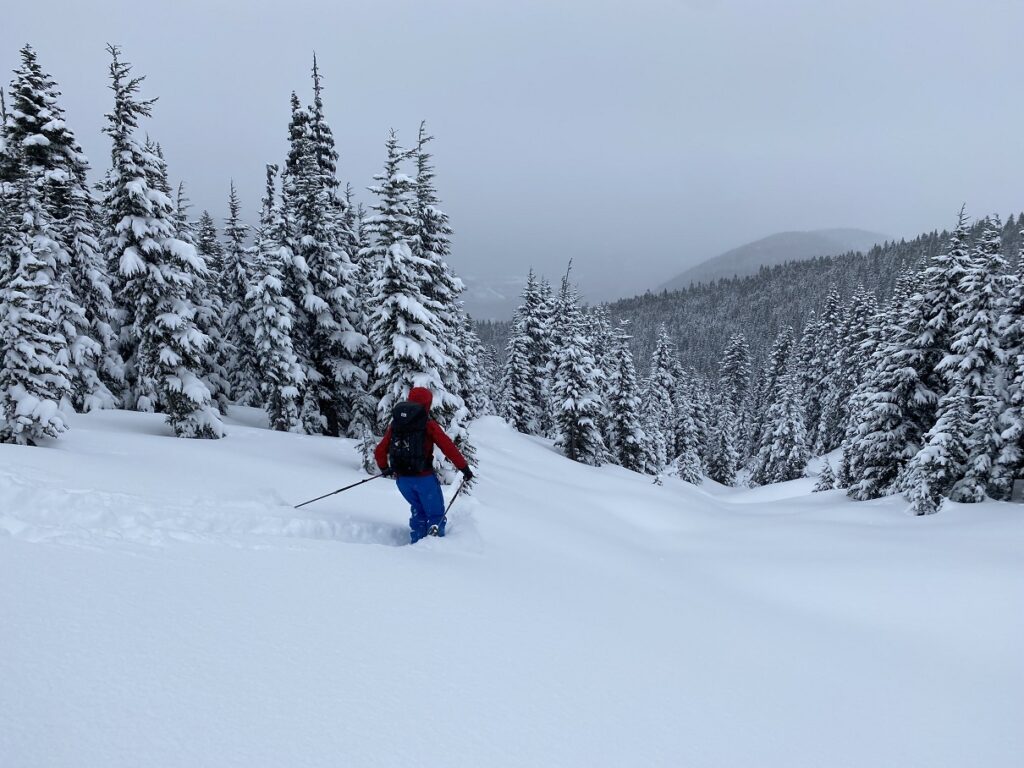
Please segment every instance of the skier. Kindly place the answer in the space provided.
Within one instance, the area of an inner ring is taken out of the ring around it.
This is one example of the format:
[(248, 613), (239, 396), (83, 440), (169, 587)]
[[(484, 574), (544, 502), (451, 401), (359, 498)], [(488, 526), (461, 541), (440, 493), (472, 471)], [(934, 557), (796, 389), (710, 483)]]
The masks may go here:
[(393, 410), (392, 421), (375, 450), (375, 460), (383, 475), (396, 478), (398, 489), (411, 506), (410, 530), (411, 544), (427, 536), (445, 536), (445, 522), (444, 501), (439, 481), (433, 469), (433, 450), (436, 443), (445, 456), (460, 470), (467, 481), (473, 477), (473, 473), (461, 452), (435, 421), (428, 417), (433, 395), (429, 390), (421, 387), (413, 387), (409, 394), (408, 401), (400, 403)]

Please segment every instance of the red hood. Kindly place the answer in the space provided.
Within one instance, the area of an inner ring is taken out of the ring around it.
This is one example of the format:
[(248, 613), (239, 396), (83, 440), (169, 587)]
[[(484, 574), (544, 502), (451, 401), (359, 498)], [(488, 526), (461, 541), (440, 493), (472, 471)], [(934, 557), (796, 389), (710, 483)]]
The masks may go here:
[(410, 392), (408, 398), (409, 401), (423, 406), (428, 411), (430, 410), (432, 403), (432, 394), (428, 389), (421, 387), (413, 387)]

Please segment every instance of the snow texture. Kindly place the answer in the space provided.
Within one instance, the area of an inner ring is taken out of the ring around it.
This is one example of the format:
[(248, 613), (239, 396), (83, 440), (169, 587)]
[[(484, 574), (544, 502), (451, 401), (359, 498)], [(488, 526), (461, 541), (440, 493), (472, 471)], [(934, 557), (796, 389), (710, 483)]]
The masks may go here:
[(45, 449), (0, 444), (0, 761), (5, 767), (352, 766), (672, 766), (1016, 768), (1024, 751), (1024, 664), (1019, 642), (1024, 633), (1024, 518), (1015, 504), (947, 504), (942, 515), (912, 517), (899, 497), (854, 503), (837, 490), (811, 494), (813, 479), (739, 490), (708, 481), (698, 488), (668, 476), (661, 485), (616, 466), (590, 467), (563, 459), (545, 439), (522, 435), (492, 416), (471, 427), (481, 464), (477, 492), (454, 503), (448, 537), (405, 547), (407, 510), (389, 481), (376, 481), (296, 511), (290, 505), (360, 478), (351, 441), (269, 431), (261, 410), (237, 408), (224, 441), (173, 441), (161, 415), (108, 411), (72, 416), (72, 431)]

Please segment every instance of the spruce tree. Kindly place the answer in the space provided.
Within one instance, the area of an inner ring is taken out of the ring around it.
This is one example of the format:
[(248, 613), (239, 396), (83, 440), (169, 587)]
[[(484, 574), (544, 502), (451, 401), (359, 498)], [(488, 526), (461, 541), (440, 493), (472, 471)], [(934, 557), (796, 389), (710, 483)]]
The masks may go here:
[(266, 188), (255, 245), (254, 282), (246, 297), (246, 304), (251, 307), (253, 346), (261, 399), (267, 412), (271, 430), (301, 432), (301, 390), (304, 383), (304, 374), (293, 348), (291, 335), (296, 308), (285, 294), (283, 269), (288, 257), (287, 249), (278, 239), (284, 230), (283, 213), (275, 201), (277, 166), (267, 165)]
[(864, 405), (859, 414), (856, 438), (848, 442), (847, 449), (851, 454), (850, 462), (858, 468), (848, 493), (855, 499), (870, 499), (906, 488), (903, 475), (909, 461), (925, 443), (925, 436), (936, 422), (938, 401), (951, 385), (950, 372), (941, 370), (939, 364), (949, 354), (957, 308), (963, 298), (962, 281), (970, 262), (967, 240), (969, 231), (965, 214), (961, 209), (957, 228), (951, 236), (946, 250), (935, 255), (917, 280), (921, 289), (910, 294), (893, 311), (886, 341), (879, 345), (863, 395)]
[(559, 345), (555, 352), (555, 372), (552, 385), (552, 396), (556, 409), (556, 421), (558, 432), (556, 444), (569, 459), (599, 467), (605, 459), (606, 452), (601, 433), (600, 416), (603, 410), (599, 390), (599, 373), (585, 329), (576, 291), (570, 284), (568, 271), (563, 278), (557, 306), (557, 334)]
[(794, 343), (794, 334), (791, 326), (785, 326), (777, 335), (769, 352), (755, 396), (750, 433), (750, 453), (755, 456), (760, 448), (762, 436), (764, 432), (768, 409), (778, 396), (778, 385), (785, 372)]
[[(1008, 286), (1007, 296), (1000, 323), (1000, 346), (1004, 351), (1006, 358), (1004, 377), (1004, 403), (998, 422), (1001, 443), (995, 474), (997, 479), (993, 491), (998, 498), (1009, 498), (1012, 493), (1013, 481), (1024, 477), (1024, 253), (1018, 255), (1017, 266)], [(1024, 250), (1024, 234), (1020, 240)]]
[(749, 347), (743, 334), (737, 333), (730, 338), (728, 344), (723, 352), (719, 376), (722, 392), (728, 399), (734, 412), (739, 412), (749, 389), (751, 360)]
[[(71, 380), (71, 404), (79, 411), (113, 407), (117, 402), (110, 386), (117, 387), (122, 375), (122, 364), (116, 352), (111, 322), (112, 310), (109, 285), (96, 237), (94, 204), (87, 182), (89, 163), (64, 118), (55, 81), (43, 71), (31, 46), (21, 49), (21, 63), (11, 84), (11, 109), (4, 119), (5, 149), (0, 150), (0, 172), (10, 181), (8, 216), (17, 211), (19, 176), (33, 188), (32, 196), (41, 209), (39, 219), (57, 245), (56, 278), (61, 285), (61, 298), (54, 308), (54, 322), (58, 323), (67, 342), (65, 365)], [(7, 224), (9, 246), (20, 217), (16, 214)]]
[[(1000, 402), (1006, 399), (1001, 384), (1005, 354), (999, 343), (999, 323), (1009, 287), (1005, 261), (1001, 254), (1002, 225), (997, 215), (986, 220), (982, 236), (971, 252), (970, 261), (961, 281), (962, 301), (955, 307), (954, 334), (950, 347), (952, 352), (940, 362), (939, 367), (952, 381), (952, 388), (958, 391), (971, 414), (967, 448), (968, 456), (963, 477), (958, 480), (951, 492), (953, 501), (976, 502), (983, 501), (993, 481), (993, 468), (1000, 450), (999, 431), (996, 426)], [(999, 494), (1005, 496), (1008, 489), (1002, 484)]]
[[(223, 414), (230, 407), (232, 390), (229, 368), (232, 364), (234, 346), (229, 340), (225, 331), (225, 298), (228, 282), (225, 278), (224, 253), (213, 218), (205, 209), (196, 224), (187, 223), (187, 227), (193, 231), (193, 243), (207, 271), (207, 280), (196, 283), (200, 290), (194, 299), (197, 307), (197, 327), (211, 339), (204, 355), (203, 369), (207, 371), (206, 378), (212, 397)], [(178, 212), (177, 217), (179, 232), (186, 231), (187, 211), (179, 192)]]
[(107, 46), (112, 58), (110, 73), (115, 100), (105, 131), (112, 139), (112, 167), (107, 180), (104, 203), (108, 235), (106, 245), (109, 263), (116, 268), (116, 296), (123, 320), (120, 341), (126, 363), (128, 393), (124, 405), (141, 411), (163, 411), (176, 436), (218, 438), (224, 434), (220, 416), (202, 379), (201, 360), (209, 341), (195, 326), (196, 311), (190, 300), (195, 280), (204, 279), (204, 267), (193, 246), (176, 239), (173, 202), (160, 190), (165, 184), (164, 169), (157, 155), (145, 151), (133, 135), (140, 116), (150, 116), (152, 101), (140, 101), (137, 96), (143, 78), (131, 77), (131, 66), (121, 61), (118, 47)]
[(925, 436), (925, 443), (908, 464), (903, 485), (915, 515), (931, 514), (938, 511), (944, 497), (948, 496), (957, 480), (963, 476), (967, 458), (966, 450), (968, 433), (968, 405), (959, 391), (955, 389), (942, 397), (939, 406), (939, 417)]
[(221, 263), (207, 261), (204, 249), (199, 248), (199, 225), (189, 220), (188, 213), (190, 204), (185, 192), (185, 185), (182, 181), (178, 187), (175, 205), (175, 234), (178, 239), (196, 249), (197, 256), (203, 267), (202, 276), (194, 279), (188, 299), (196, 309), (195, 321), (198, 331), (208, 337), (209, 341), (202, 353), (200, 367), (203, 372), (203, 378), (219, 410), (224, 413), (230, 404), (230, 383), (227, 369), (221, 356), (223, 331), (222, 324), (223, 305), (220, 291)]
[(625, 468), (642, 473), (645, 467), (645, 437), (642, 427), (642, 403), (637, 375), (629, 345), (628, 324), (623, 320), (611, 338), (608, 360), (612, 362), (605, 384), (607, 403), (609, 440), (607, 446), (611, 459)]
[(352, 423), (354, 405), (366, 390), (366, 374), (360, 363), (368, 353), (367, 340), (360, 327), (361, 307), (355, 284), (357, 269), (345, 247), (351, 242), (350, 234), (342, 231), (345, 216), (344, 205), (337, 195), (336, 154), (332, 137), (324, 119), (319, 74), (314, 71), (315, 104), (311, 112), (293, 108), (293, 140), (286, 169), (285, 188), (292, 240), (293, 264), (289, 278), (303, 314), (300, 345), (296, 349), (304, 359), (306, 386), (303, 405), (303, 419), (307, 430), (337, 436), (348, 432)]
[(539, 432), (541, 419), (540, 412), (543, 404), (532, 398), (536, 384), (536, 372), (531, 359), (530, 338), (525, 329), (524, 319), (520, 313), (514, 318), (506, 352), (501, 381), (501, 396), (499, 406), (499, 414), (515, 429), (526, 434), (535, 434)]
[(692, 382), (681, 376), (677, 380), (676, 396), (674, 400), (676, 428), (675, 455), (674, 463), (676, 475), (685, 481), (695, 484), (700, 484), (703, 478), (703, 467), (700, 456), (700, 446), (701, 440), (695, 416), (695, 398), (693, 394)]
[(676, 359), (674, 347), (666, 327), (662, 324), (658, 329), (649, 375), (645, 387), (643, 409), (645, 414), (644, 431), (650, 443), (648, 447), (648, 473), (658, 475), (663, 473), (668, 463), (675, 458), (676, 424), (673, 403), (676, 393), (677, 382), (675, 377)]
[(22, 178), (21, 225), (9, 257), (8, 273), (0, 291), (0, 442), (34, 445), (41, 439), (58, 437), (68, 426), (61, 406), (71, 396), (71, 384), (67, 367), (68, 343), (63, 331), (61, 306), (67, 302), (66, 290), (61, 281), (61, 270), (68, 257), (51, 231), (51, 225), (42, 201), (46, 186), (45, 174), (40, 171)]
[(443, 388), (440, 372), (451, 365), (441, 340), (444, 330), (432, 309), (432, 303), (422, 290), (426, 281), (424, 260), (414, 257), (408, 235), (414, 223), (412, 207), (412, 179), (403, 172), (401, 165), (408, 155), (399, 147), (396, 132), (391, 131), (386, 146), (387, 155), (384, 171), (374, 178), (379, 182), (372, 190), (379, 196), (374, 215), (367, 220), (367, 230), (373, 235), (373, 243), (362, 252), (361, 259), (371, 259), (377, 264), (371, 302), (371, 344), (374, 354), (374, 370), (373, 393), (377, 399), (378, 423), (384, 426), (389, 420), (394, 406), (405, 398), (412, 387), (425, 387), (436, 393)]
[[(471, 464), (475, 464), (475, 450), (469, 438), (468, 425), (471, 415), (466, 396), (469, 392), (468, 379), (476, 377), (475, 362), (470, 359), (469, 341), (465, 334), (465, 318), (460, 299), (464, 286), (447, 263), (450, 256), (452, 231), (447, 214), (441, 208), (435, 184), (435, 171), (427, 145), (434, 138), (427, 133), (425, 123), (421, 122), (413, 157), (416, 170), (413, 192), (410, 244), (415, 258), (425, 262), (425, 279), (423, 292), (441, 329), (439, 339), (444, 346), (444, 354), (452, 363), (440, 372), (443, 389), (434, 393), (434, 411), (436, 418)], [(449, 481), (454, 476), (446, 472)]]
[(257, 405), (259, 401), (258, 391), (259, 387), (254, 364), (253, 320), (246, 298), (253, 282), (252, 251), (246, 244), (249, 229), (241, 220), (241, 205), (235, 185), (231, 181), (228, 205), (229, 215), (225, 222), (224, 234), (226, 242), (223, 253), (224, 334), (231, 344), (227, 365), (232, 399), (240, 405)]
[(705, 468), (708, 477), (725, 485), (733, 485), (740, 465), (739, 434), (737, 418), (733, 410), (732, 395), (720, 392), (715, 395), (713, 403), (713, 413), (705, 460)]
[(760, 485), (785, 481), (803, 477), (809, 456), (802, 406), (794, 375), (785, 375), (780, 383), (778, 395), (768, 411), (766, 428), (751, 479), (754, 484)]
[(829, 459), (825, 458), (822, 468), (815, 485), (813, 492), (822, 492), (832, 490), (836, 487), (836, 478)]

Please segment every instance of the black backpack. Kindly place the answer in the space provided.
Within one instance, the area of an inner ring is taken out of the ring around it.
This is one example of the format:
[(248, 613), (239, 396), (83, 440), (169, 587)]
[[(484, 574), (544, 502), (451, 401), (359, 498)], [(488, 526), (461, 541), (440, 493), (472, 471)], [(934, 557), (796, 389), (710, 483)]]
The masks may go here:
[(428, 416), (426, 409), (420, 404), (409, 402), (401, 402), (395, 406), (392, 413), (391, 438), (388, 455), (389, 466), (399, 476), (418, 475), (431, 470), (433, 458), (425, 454), (426, 431)]

